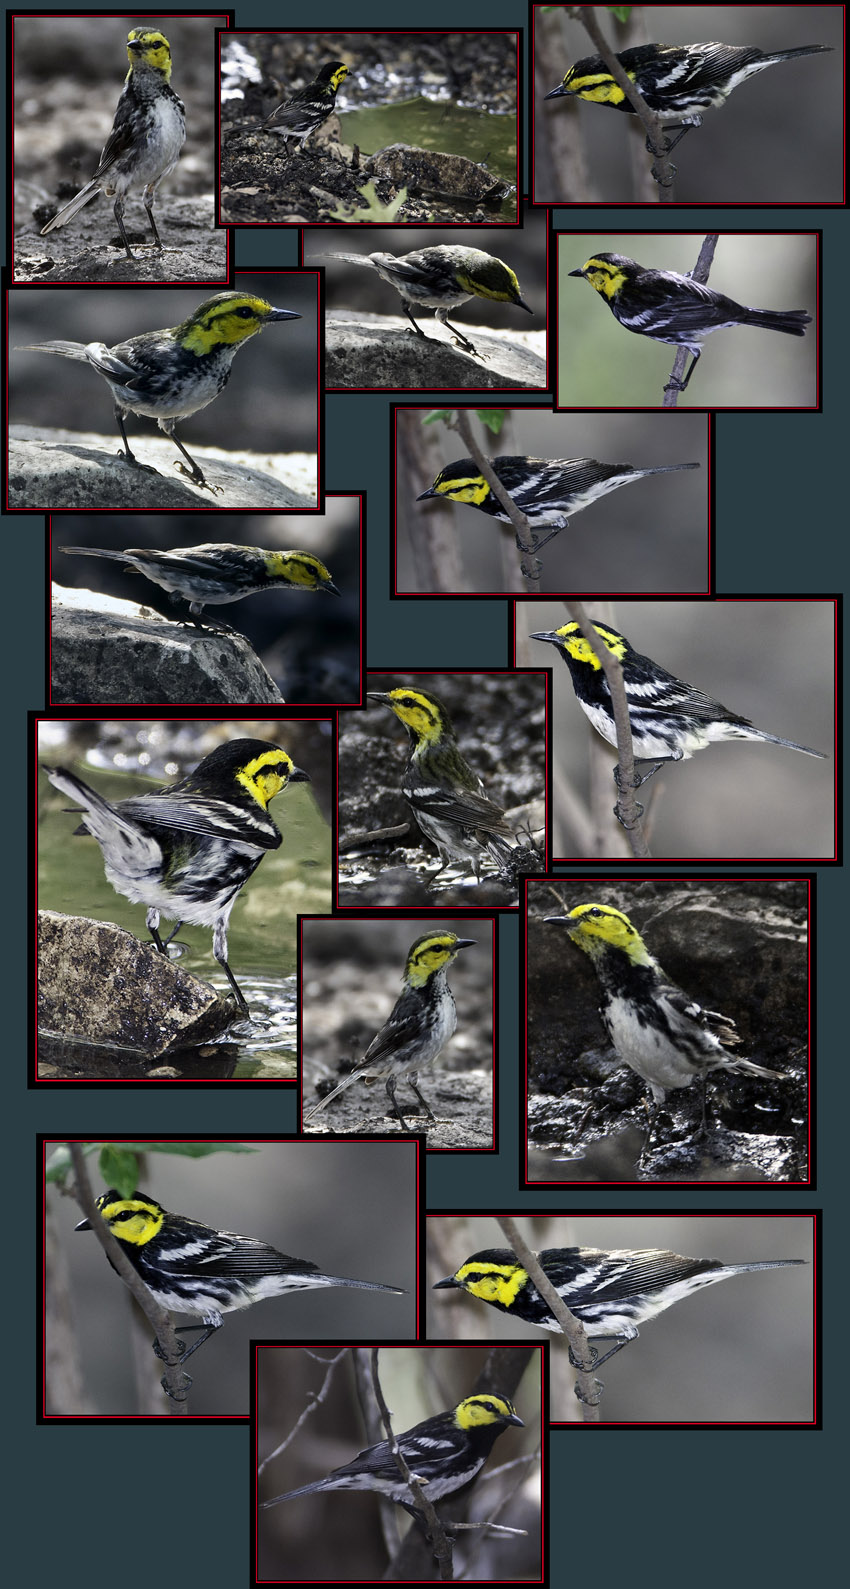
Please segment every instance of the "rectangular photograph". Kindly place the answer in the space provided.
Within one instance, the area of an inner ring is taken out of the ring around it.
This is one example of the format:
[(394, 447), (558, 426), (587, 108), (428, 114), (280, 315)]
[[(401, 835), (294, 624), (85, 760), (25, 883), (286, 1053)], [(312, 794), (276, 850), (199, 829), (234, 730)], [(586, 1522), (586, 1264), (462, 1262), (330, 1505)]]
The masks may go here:
[(548, 756), (548, 681), (544, 670), (370, 671), (367, 675), (367, 711), (340, 716), (338, 731), (338, 907), (345, 910), (406, 906), (517, 909), (519, 876), (542, 869), (547, 848)]
[(357, 226), (516, 225), (520, 185), (518, 117), (520, 35), (504, 30), (438, 32), (421, 29), (417, 32), (356, 30), (348, 32), (230, 31), (221, 35), (221, 223), (228, 226), (315, 225), (344, 222)]
[[(572, 413), (567, 416), (530, 404), (512, 408), (435, 410), (393, 404), (394, 512), (394, 597), (530, 594), (613, 595), (629, 591), (707, 594), (713, 589), (713, 427), (704, 415), (683, 416), (673, 437), (656, 416), (631, 413)], [(634, 494), (621, 489), (648, 480)], [(489, 465), (496, 482), (484, 474)], [(468, 456), (471, 446), (482, 456)]]
[(815, 881), (812, 877), (580, 878), (529, 879), (525, 931), (525, 1016), (526, 1084), (520, 1110), (526, 1115), (525, 1183), (736, 1183), (810, 1186), (815, 1181), (812, 1160), (815, 993)]
[[(516, 662), (531, 665), (542, 646), (551, 656), (554, 670), (553, 753), (553, 854), (568, 863), (595, 858), (681, 859), (832, 863), (840, 858), (836, 698), (841, 598), (821, 596), (791, 598), (740, 594), (707, 601), (515, 603)], [(619, 699), (623, 720), (618, 731), (611, 681), (612, 670)], [(631, 772), (619, 770), (631, 750)]]
[(492, 1151), (496, 1150), (497, 1092), (495, 1029), (497, 975), (495, 918), (447, 915), (434, 922), (425, 916), (372, 914), (361, 916), (299, 918), (299, 1043), (303, 1128), (306, 1133), (389, 1129), (425, 1131), (429, 1151)]
[[(164, 1138), (152, 1141), (38, 1138), (43, 1207), (39, 1230), (45, 1277), (39, 1307), (44, 1321), (43, 1392), (38, 1401), (38, 1422), (248, 1419), (250, 1339), (258, 1327), (312, 1341), (336, 1336), (343, 1322), (350, 1338), (410, 1338), (417, 1333), (417, 1269), (421, 1152), (417, 1140), (306, 1143), (297, 1138)], [(351, 1214), (350, 1228), (337, 1218), (342, 1198)]]
[(48, 533), (50, 698), (52, 704), (216, 704), (309, 706), (362, 704), (363, 628), (362, 595), (365, 500), (359, 495), (327, 494), (324, 514), (223, 515), (201, 521), (195, 516), (122, 515), (120, 519), (53, 514)]
[(39, 1084), (216, 1082), (295, 1081), (296, 913), (307, 906), (319, 911), (331, 909), (333, 777), (331, 721), (326, 718), (255, 720), (39, 719), (34, 719), (32, 808), (36, 817), (36, 876), (37, 1054), (33, 1079)]
[(228, 234), (218, 227), (215, 215), (217, 32), (232, 19), (232, 11), (157, 13), (155, 22), (101, 11), (70, 12), (20, 13), (10, 18), (10, 57), (14, 91), (14, 180), (8, 183), (14, 206), (14, 281), (42, 287), (60, 283), (226, 285), (229, 279)]
[(817, 231), (692, 233), (579, 233), (563, 230), (556, 234), (558, 358), (556, 405), (559, 409), (620, 407), (738, 411), (814, 411), (820, 407), (820, 308), (821, 234)]
[[(736, 1211), (721, 1214), (620, 1212), (555, 1215), (550, 1212), (491, 1217), (475, 1211), (426, 1216), (428, 1337), (473, 1340), (484, 1334), (505, 1341), (536, 1341), (544, 1331), (551, 1343), (551, 1423), (566, 1431), (591, 1423), (613, 1428), (820, 1428), (820, 1213)], [(526, 1265), (539, 1266), (555, 1294), (543, 1296)], [(511, 1241), (524, 1249), (520, 1260)]]
[(345, 1335), (321, 1353), (262, 1340), (254, 1342), (252, 1404), (257, 1500), (254, 1582), (429, 1581), (437, 1574), (469, 1581), (541, 1583), (546, 1579), (546, 1525), (542, 1510), (547, 1434), (547, 1346), (508, 1348), (492, 1343), (400, 1347), (384, 1343), (350, 1348)]
[(326, 289), (325, 380), (327, 390), (544, 390), (549, 384), (547, 357), (547, 283), (549, 236), (546, 216), (526, 206), (521, 229), (472, 228), (387, 227), (353, 235), (349, 227), (332, 227), (302, 232), (302, 261), (305, 267), (323, 266)]
[(8, 296), (10, 361), (9, 508), (13, 511), (149, 512), (315, 510), (320, 504), (320, 447), (322, 414), (320, 281), (315, 270), (236, 271), (230, 289), (204, 297), (195, 290), (116, 288), (106, 295), (76, 288), (35, 292), (13, 287)]

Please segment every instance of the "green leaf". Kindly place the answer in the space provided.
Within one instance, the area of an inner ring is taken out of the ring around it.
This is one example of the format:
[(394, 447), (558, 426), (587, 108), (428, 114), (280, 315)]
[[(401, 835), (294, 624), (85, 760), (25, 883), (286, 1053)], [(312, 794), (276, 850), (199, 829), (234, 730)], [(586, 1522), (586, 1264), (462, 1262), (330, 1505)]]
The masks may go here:
[(432, 411), (423, 418), (422, 423), (424, 425), (440, 422), (449, 423), (451, 419), (453, 410), (437, 410)]
[(139, 1176), (139, 1165), (137, 1153), (107, 1144), (102, 1148), (99, 1160), (99, 1170), (107, 1187), (113, 1187), (125, 1198), (130, 1198), (137, 1188)]
[(632, 8), (631, 6), (610, 6), (606, 8), (613, 14), (618, 22), (625, 23), (629, 20)]
[[(127, 1172), (117, 1168), (111, 1175), (104, 1170), (104, 1164), (117, 1163), (118, 1154), (134, 1155), (145, 1153), (164, 1153), (191, 1158), (202, 1158), (218, 1152), (243, 1153), (254, 1153), (260, 1150), (241, 1143), (223, 1142), (173, 1142), (152, 1140), (123, 1142), (117, 1145), (107, 1144), (98, 1141), (81, 1144), (84, 1156), (89, 1157), (96, 1153), (101, 1153), (100, 1167), (107, 1185), (113, 1185), (121, 1191), (126, 1183), (117, 1178)], [(72, 1169), (69, 1149), (64, 1145), (58, 1147), (49, 1157), (46, 1167), (46, 1184), (64, 1184)], [(110, 1148), (116, 1155), (116, 1160), (106, 1159), (105, 1154)], [(130, 1191), (135, 1190), (138, 1178), (137, 1167)]]
[(483, 425), (496, 435), (499, 435), (504, 425), (506, 418), (506, 410), (477, 410), (478, 417)]

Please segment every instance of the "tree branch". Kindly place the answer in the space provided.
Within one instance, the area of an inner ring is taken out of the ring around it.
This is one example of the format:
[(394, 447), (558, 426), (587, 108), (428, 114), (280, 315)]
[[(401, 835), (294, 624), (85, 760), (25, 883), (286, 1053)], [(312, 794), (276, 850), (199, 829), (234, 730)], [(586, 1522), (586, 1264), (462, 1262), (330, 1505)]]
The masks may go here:
[[(693, 280), (703, 285), (707, 283), (718, 239), (720, 234), (706, 234), (701, 247), (697, 262), (692, 271), (688, 273)], [(681, 383), (689, 350), (680, 346), (676, 354), (669, 384), (664, 389), (663, 408), (676, 408), (679, 394), (676, 382)]]
[(413, 1505), (421, 1513), (430, 1535), (433, 1552), (438, 1561), (441, 1580), (453, 1581), (453, 1558), (452, 1547), (430, 1500), (425, 1494), (422, 1486), (413, 1476), (404, 1457), (392, 1428), (391, 1416), (382, 1393), (378, 1372), (378, 1348), (372, 1348), (371, 1353), (371, 1369), (373, 1390), (393, 1456), (410, 1491)]
[(96, 1206), (81, 1144), (68, 1140), (68, 1146), (74, 1170), (74, 1196), (110, 1261), (132, 1293), (151, 1325), (164, 1354), (163, 1384), (169, 1395), (169, 1414), (179, 1416), (188, 1413), (188, 1377), (176, 1361), (179, 1351), (174, 1323), (170, 1314), (159, 1305), (126, 1256), (119, 1243), (109, 1229)]
[(628, 76), (613, 50), (606, 40), (597, 20), (594, 9), (588, 6), (567, 6), (567, 13), (584, 26), (610, 73), (626, 96), (645, 128), (649, 150), (653, 157), (652, 175), (658, 187), (659, 203), (675, 203), (674, 184), (676, 168), (669, 159), (670, 149), (661, 117), (650, 109), (634, 83)]
[(523, 556), (521, 566), (526, 592), (539, 594), (542, 566), (534, 551), (534, 536), (528, 519), (515, 504), (496, 475), (491, 462), (485, 455), (474, 439), (466, 410), (454, 410), (454, 425), (491, 490), (508, 515), (515, 531), (518, 544)]
[(305, 1422), (327, 1398), (330, 1390), (335, 1369), (346, 1356), (350, 1348), (343, 1348), (330, 1359), (322, 1359), (316, 1354), (310, 1354), (315, 1360), (326, 1363), (327, 1372), (320, 1388), (316, 1393), (311, 1392), (309, 1401), (298, 1417), (289, 1434), (258, 1464), (257, 1477), (260, 1478), (269, 1462), (287, 1449)]
[(621, 663), (600, 639), (580, 602), (566, 602), (565, 606), (600, 662), (610, 693), (617, 737), (618, 766), (620, 774), (616, 810), (627, 833), (634, 856), (644, 858), (652, 856), (642, 827), (634, 785), (634, 755), (630, 719)]
[(600, 1422), (600, 1384), (593, 1375), (591, 1351), (584, 1326), (570, 1311), (542, 1269), (535, 1255), (521, 1236), (514, 1219), (507, 1216), (495, 1216), (518, 1261), (526, 1272), (540, 1295), (552, 1310), (571, 1348), (572, 1357), (579, 1362), (592, 1364), (588, 1369), (577, 1369), (576, 1392), (581, 1403), (584, 1422)]

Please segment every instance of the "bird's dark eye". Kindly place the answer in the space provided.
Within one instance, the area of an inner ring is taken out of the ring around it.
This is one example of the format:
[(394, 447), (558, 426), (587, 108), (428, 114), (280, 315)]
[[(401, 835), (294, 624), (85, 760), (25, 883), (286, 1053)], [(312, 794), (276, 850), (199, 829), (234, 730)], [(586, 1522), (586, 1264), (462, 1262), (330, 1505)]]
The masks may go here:
[(254, 310), (247, 306), (243, 306), (236, 310), (237, 315), (243, 318), (254, 318)]

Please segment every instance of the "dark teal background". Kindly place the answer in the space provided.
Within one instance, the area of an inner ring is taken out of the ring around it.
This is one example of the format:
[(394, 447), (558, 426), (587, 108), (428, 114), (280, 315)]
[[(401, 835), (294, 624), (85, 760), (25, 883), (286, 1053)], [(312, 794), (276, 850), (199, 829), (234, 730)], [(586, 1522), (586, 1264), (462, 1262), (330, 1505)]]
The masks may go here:
[[(36, 1584), (83, 1576), (127, 1589), (244, 1583), (248, 1567), (249, 1430), (187, 1425), (36, 1427), (35, 1242), (40, 1203), (34, 1133), (156, 1136), (160, 1131), (250, 1135), (270, 1128), (270, 1093), (174, 1090), (126, 1088), (26, 1092), (25, 902), (29, 887), (21, 834), (26, 818), (25, 710), (44, 706), (44, 524), (36, 517), (5, 518), (1, 528), (5, 573), (2, 633), (6, 739), (4, 794), (7, 878), (3, 935), (8, 1023), (4, 1058), (5, 1194), (3, 1213), (6, 1450), (6, 1571)], [(837, 1477), (846, 1467), (846, 1404), (837, 1325), (847, 1317), (847, 1242), (826, 1244), (826, 1320), (833, 1340), (825, 1432), (593, 1430), (556, 1432), (551, 1441), (552, 1576), (557, 1581), (616, 1583), (622, 1578), (713, 1588), (720, 1575), (778, 1586), (805, 1583), (837, 1542)], [(717, 422), (717, 578), (721, 592), (805, 594), (842, 590), (847, 570), (847, 216), (845, 211), (603, 209), (562, 215), (576, 230), (824, 229), (824, 413), (721, 416)], [(842, 871), (824, 868), (818, 891), (818, 1098), (827, 1104), (818, 1138), (818, 1192), (572, 1192), (519, 1196), (517, 1186), (518, 1007), (515, 922), (500, 923), (500, 1157), (439, 1155), (428, 1165), (430, 1206), (561, 1210), (826, 1208), (827, 1233), (841, 1229), (847, 1118), (846, 893)], [(389, 603), (389, 398), (327, 398), (326, 487), (368, 493), (368, 664), (373, 667), (485, 667), (507, 664), (507, 612), (503, 603), (453, 603), (449, 625), (430, 602)], [(432, 0), (418, 11), (375, 0), (361, 10), (328, 0), (314, 13), (324, 28), (525, 26), (526, 7), (508, 0)], [(296, 233), (235, 231), (236, 268), (298, 264)], [(292, 8), (256, 0), (235, 10), (239, 28), (286, 27)], [(295, 1096), (275, 1091), (274, 1124), (283, 1132), (295, 1130)], [(802, 6), (800, 42), (808, 37)]]

